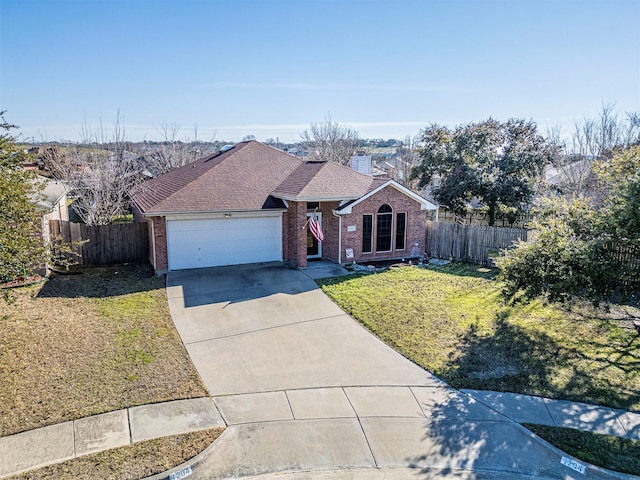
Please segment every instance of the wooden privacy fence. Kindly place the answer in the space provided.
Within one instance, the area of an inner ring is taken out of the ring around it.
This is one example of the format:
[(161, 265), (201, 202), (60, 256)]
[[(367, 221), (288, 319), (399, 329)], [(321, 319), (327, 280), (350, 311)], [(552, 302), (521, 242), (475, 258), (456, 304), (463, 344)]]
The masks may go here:
[(610, 253), (610, 262), (618, 267), (621, 274), (622, 284), (626, 287), (631, 287), (631, 289), (640, 289), (640, 245), (623, 240), (619, 242), (612, 242), (605, 247)]
[(436, 222), (426, 221), (426, 236), (425, 251), (426, 255), (432, 258), (437, 258), (468, 262), (484, 266), (492, 264), (489, 260), (491, 256), (495, 256), (500, 249), (511, 247), (515, 241), (520, 240), (527, 241), (527, 230), (518, 228), (494, 227), (475, 225), (462, 225), (455, 223)]
[(50, 227), (51, 238), (61, 237), (65, 242), (88, 241), (81, 246), (82, 257), (77, 259), (81, 265), (109, 265), (133, 262), (149, 262), (149, 248), (148, 229), (146, 223), (136, 223), (116, 224), (101, 226), (90, 226), (83, 224), (57, 220), (50, 220)]

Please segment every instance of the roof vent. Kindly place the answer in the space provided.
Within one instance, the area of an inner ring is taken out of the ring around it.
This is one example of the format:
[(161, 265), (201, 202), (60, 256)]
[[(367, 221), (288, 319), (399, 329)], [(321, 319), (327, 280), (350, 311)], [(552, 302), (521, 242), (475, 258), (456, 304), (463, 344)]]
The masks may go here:
[(226, 152), (235, 147), (234, 146), (234, 145), (227, 144), (229, 145), (224, 145), (220, 150), (220, 152)]

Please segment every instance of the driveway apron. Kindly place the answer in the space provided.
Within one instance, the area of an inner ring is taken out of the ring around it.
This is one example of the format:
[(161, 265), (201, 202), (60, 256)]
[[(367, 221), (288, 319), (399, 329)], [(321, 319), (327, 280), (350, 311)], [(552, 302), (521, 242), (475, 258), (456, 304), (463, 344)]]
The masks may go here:
[(167, 296), (173, 320), (193, 361), (229, 427), (193, 470), (193, 479), (234, 478), (288, 471), (317, 472), (338, 469), (389, 469), (408, 468), (414, 478), (485, 478), (493, 474), (524, 478), (584, 478), (583, 467), (591, 478), (618, 478), (613, 473), (576, 462), (544, 442), (513, 421), (449, 386), (379, 341), (333, 303), (305, 273), (278, 263), (268, 263), (173, 272), (167, 276)]

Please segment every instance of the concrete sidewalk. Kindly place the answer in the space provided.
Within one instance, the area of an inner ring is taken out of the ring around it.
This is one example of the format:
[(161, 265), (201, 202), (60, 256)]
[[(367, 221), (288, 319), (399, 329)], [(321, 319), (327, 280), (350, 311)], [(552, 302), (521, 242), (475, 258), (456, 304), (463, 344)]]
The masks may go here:
[(626, 438), (640, 441), (640, 413), (604, 407), (577, 402), (558, 400), (520, 394), (487, 391), (469, 390), (461, 390), (468, 396), (519, 423), (527, 423), (563, 427)]
[(182, 400), (134, 407), (58, 424), (0, 438), (0, 477), (6, 476), (60, 462), (81, 456), (127, 445), (135, 442), (211, 428), (226, 426), (215, 406), (213, 399), (205, 397), (196, 399)]
[[(229, 426), (223, 437), (200, 456), (181, 466), (151, 478), (160, 479), (188, 467), (193, 470), (193, 479), (250, 476), (261, 471), (256, 463), (256, 453), (272, 470), (276, 458), (280, 463), (273, 474), (264, 471), (260, 478), (317, 478), (331, 480), (370, 478), (391, 479), (418, 476), (422, 478), (513, 478), (524, 467), (532, 478), (572, 478), (566, 466), (562, 465), (565, 477), (553, 475), (565, 455), (541, 441), (517, 424), (522, 422), (566, 427), (640, 440), (640, 413), (630, 412), (585, 404), (510, 393), (468, 390), (460, 391), (447, 387), (370, 386), (303, 389), (186, 400), (134, 407), (0, 438), (0, 477), (6, 476), (140, 441), (209, 428)], [(595, 478), (628, 478), (578, 462)], [(466, 445), (461, 451), (442, 445), (450, 435)], [(529, 465), (536, 456), (557, 461), (544, 465)], [(331, 451), (314, 448), (327, 443), (334, 445)], [(505, 439), (511, 443), (511, 453), (506, 458)], [(301, 453), (296, 447), (301, 442), (307, 446)], [(501, 456), (487, 455), (487, 451), (502, 452)], [(285, 473), (294, 467), (299, 468), (298, 473)]]

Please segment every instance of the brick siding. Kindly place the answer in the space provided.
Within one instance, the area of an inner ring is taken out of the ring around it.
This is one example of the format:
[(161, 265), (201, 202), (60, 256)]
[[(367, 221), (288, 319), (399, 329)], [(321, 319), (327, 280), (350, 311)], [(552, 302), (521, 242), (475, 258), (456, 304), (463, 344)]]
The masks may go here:
[(285, 261), (293, 264), (299, 267), (303, 267), (307, 265), (306, 250), (306, 232), (303, 228), (306, 222), (306, 202), (293, 202), (289, 202), (289, 207), (283, 218), (283, 257)]
[[(420, 257), (424, 254), (426, 211), (421, 210), (420, 204), (391, 186), (387, 186), (379, 192), (354, 206), (350, 215), (344, 215), (342, 223), (342, 261), (346, 263), (351, 262), (346, 257), (346, 248), (352, 248), (354, 253), (354, 261), (361, 262), (408, 257), (410, 256), (416, 244)], [(388, 252), (376, 252), (376, 214), (382, 204), (388, 204), (393, 209), (392, 232), (392, 250)], [(362, 253), (363, 217), (366, 213), (373, 215), (372, 235), (373, 253)], [(396, 213), (406, 213), (406, 235), (405, 248), (401, 250), (395, 249), (396, 219)], [(356, 226), (355, 232), (347, 232), (348, 226)]]
[(159, 274), (167, 272), (168, 270), (167, 239), (166, 232), (166, 217), (151, 217), (147, 220), (153, 225), (149, 225), (149, 233), (153, 232), (155, 241), (155, 265), (154, 262), (154, 244), (150, 245), (150, 250), (151, 262), (154, 266), (155, 272)]

